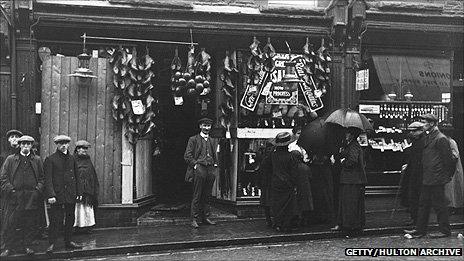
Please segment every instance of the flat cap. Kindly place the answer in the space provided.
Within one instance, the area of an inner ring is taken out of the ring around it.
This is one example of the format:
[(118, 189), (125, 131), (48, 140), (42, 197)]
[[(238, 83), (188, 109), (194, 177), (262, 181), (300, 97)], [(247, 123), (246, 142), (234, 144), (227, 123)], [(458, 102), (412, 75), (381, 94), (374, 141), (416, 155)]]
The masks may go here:
[(409, 130), (413, 130), (422, 129), (424, 125), (424, 123), (418, 122), (416, 121), (408, 125), (407, 129)]
[(426, 120), (430, 122), (438, 122), (438, 119), (436, 115), (429, 113), (425, 114), (424, 114), (419, 117), (420, 118)]
[(6, 136), (7, 138), (10, 137), (10, 136), (15, 134), (21, 137), (22, 135), (23, 137), (23, 133), (22, 132), (18, 130), (13, 129), (8, 131), (7, 130)]
[(62, 142), (70, 142), (71, 140), (72, 139), (68, 136), (64, 135), (57, 135), (59, 136), (55, 136), (53, 140), (54, 140), (55, 143)]
[(18, 140), (17, 139), (18, 143), (25, 142), (33, 142), (31, 143), (35, 142), (34, 138), (30, 136), (26, 135), (21, 136)]
[(77, 147), (85, 147), (87, 148), (91, 146), (91, 144), (85, 140), (80, 140), (76, 142), (75, 145)]
[(199, 121), (198, 119), (198, 124), (212, 124), (213, 122), (213, 120), (209, 118), (205, 117), (203, 119), (202, 117)]

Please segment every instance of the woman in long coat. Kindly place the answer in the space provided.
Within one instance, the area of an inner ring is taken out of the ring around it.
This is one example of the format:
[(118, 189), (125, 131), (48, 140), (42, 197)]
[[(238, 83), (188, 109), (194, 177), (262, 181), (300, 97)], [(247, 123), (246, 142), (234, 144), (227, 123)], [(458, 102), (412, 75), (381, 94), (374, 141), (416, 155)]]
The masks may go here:
[(297, 175), (296, 168), (297, 164), (290, 152), (288, 152), (288, 145), (293, 141), (291, 134), (287, 132), (277, 134), (272, 143), (276, 147), (271, 156), (272, 164), (272, 179), (271, 188), (272, 208), (271, 208), (274, 219), (274, 225), (277, 231), (289, 231), (295, 227), (298, 218), (297, 201), (296, 195), (297, 187)]
[(297, 175), (297, 203), (299, 212), (300, 220), (300, 226), (305, 226), (309, 224), (310, 212), (314, 209), (313, 204), (313, 199), (311, 187), (311, 179), (312, 175), (311, 170), (307, 164), (303, 161), (304, 156), (299, 150), (295, 150), (291, 152), (297, 165), (296, 169)]
[(315, 154), (311, 163), (311, 170), (313, 174), (311, 185), (313, 194), (314, 206), (312, 221), (316, 224), (322, 224), (320, 223), (328, 224), (331, 226), (335, 225), (334, 201), (333, 196), (333, 179), (330, 160), (328, 156), (321, 154)]
[(459, 208), (463, 208), (464, 204), (464, 184), (463, 169), (457, 144), (455, 140), (449, 137), (451, 149), (453, 156), (457, 159), (456, 164), (456, 169), (452, 178), (450, 182), (445, 185), (445, 193), (450, 202), (448, 206), (453, 209), (452, 212)]
[(365, 192), (365, 186), (367, 183), (367, 179), (365, 169), (364, 153), (357, 140), (360, 130), (355, 128), (348, 128), (345, 138), (346, 145), (341, 152), (341, 162), (342, 168), (340, 178), (339, 208), (337, 225), (336, 229), (340, 229), (348, 236), (356, 235), (361, 232), (365, 224), (365, 202), (364, 198)]
[(91, 227), (95, 225), (95, 219), (94, 210), (98, 204), (98, 196), (99, 184), (96, 172), (87, 151), (91, 144), (86, 141), (81, 140), (76, 142), (76, 147), (74, 153), (74, 155), (77, 167), (77, 183), (82, 195), (82, 200), (77, 204), (75, 222), (74, 226), (83, 230), (83, 232), (91, 233)]
[(265, 216), (267, 225), (270, 227), (272, 226), (271, 211), (272, 202), (271, 197), (272, 172), (271, 155), (274, 149), (271, 143), (268, 143), (262, 152), (260, 156), (260, 162), (258, 170), (259, 181), (261, 190), (260, 201), (261, 206), (264, 208)]

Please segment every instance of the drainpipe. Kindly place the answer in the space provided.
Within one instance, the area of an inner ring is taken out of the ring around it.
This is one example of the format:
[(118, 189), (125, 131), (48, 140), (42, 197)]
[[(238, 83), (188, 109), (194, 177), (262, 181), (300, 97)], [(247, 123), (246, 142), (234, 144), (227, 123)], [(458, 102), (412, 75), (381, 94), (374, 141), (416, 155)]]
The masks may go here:
[(16, 83), (17, 60), (16, 55), (17, 54), (16, 49), (16, 25), (15, 27), (16, 21), (16, 0), (13, 0), (11, 12), (11, 25), (12, 29), (11, 36), (11, 46), (10, 50), (11, 56), (11, 76), (10, 74), (11, 79), (10, 83), (11, 91), (10, 97), (11, 99), (11, 115), (12, 113), (11, 122), (11, 128), (17, 128), (17, 110), (16, 106), (17, 106)]

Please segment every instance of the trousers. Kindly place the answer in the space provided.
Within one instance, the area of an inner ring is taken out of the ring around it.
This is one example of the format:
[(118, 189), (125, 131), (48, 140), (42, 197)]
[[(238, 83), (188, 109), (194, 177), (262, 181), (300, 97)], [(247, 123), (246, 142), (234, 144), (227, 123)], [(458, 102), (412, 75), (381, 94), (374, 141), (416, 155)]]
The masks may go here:
[(216, 167), (212, 166), (197, 165), (197, 167), (194, 171), (193, 184), (193, 195), (191, 205), (191, 217), (198, 220), (203, 219), (209, 216), (210, 210), (208, 202), (208, 198), (211, 194), (213, 184), (215, 180), (215, 173)]
[(75, 204), (64, 203), (66, 204), (52, 204), (50, 210), (50, 215), (49, 238), (49, 243), (54, 244), (58, 237), (58, 233), (63, 227), (63, 219), (64, 221), (64, 242), (70, 242), (72, 237), (73, 230), (73, 226), (75, 221)]
[(5, 232), (5, 247), (8, 249), (13, 249), (17, 247), (30, 247), (32, 241), (33, 235), (35, 231), (36, 219), (38, 212), (37, 210), (16, 210), (13, 215), (12, 221), (9, 225)]
[(428, 222), (431, 208), (433, 208), (437, 216), (440, 231), (446, 234), (450, 234), (451, 232), (449, 221), (449, 216), (447, 206), (447, 201), (445, 195), (444, 189), (444, 185), (423, 185), (420, 196), (417, 220), (417, 231), (425, 234), (427, 231)]

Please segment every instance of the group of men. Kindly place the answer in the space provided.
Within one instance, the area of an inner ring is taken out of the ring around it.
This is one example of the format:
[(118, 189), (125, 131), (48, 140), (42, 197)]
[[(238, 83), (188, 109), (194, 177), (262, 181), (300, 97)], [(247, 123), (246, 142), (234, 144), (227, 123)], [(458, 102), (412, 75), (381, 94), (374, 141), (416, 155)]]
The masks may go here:
[(37, 232), (37, 227), (45, 226), (44, 199), (50, 204), (50, 221), (48, 233), (49, 246), (46, 253), (53, 253), (60, 229), (65, 219), (64, 240), (66, 249), (76, 249), (82, 247), (72, 241), (72, 230), (74, 223), (74, 214), (75, 204), (80, 196), (78, 189), (76, 175), (76, 164), (74, 158), (69, 152), (70, 137), (63, 135), (59, 135), (54, 138), (57, 150), (44, 160), (43, 165), (41, 159), (32, 149), (35, 141), (33, 137), (26, 135), (17, 130), (9, 130), (6, 135), (10, 146), (8, 151), (2, 155), (0, 174), (1, 202), (1, 245), (2, 249), (0, 257), (7, 257), (14, 251), (23, 251), (28, 255), (34, 255), (36, 251), (32, 250), (32, 240)]
[(437, 127), (438, 119), (434, 114), (425, 114), (420, 117), (422, 121), (412, 123), (409, 127), (413, 141), (413, 146), (411, 146), (408, 164), (404, 166), (405, 173), (409, 183), (408, 202), (412, 220), (411, 224), (416, 226), (414, 230), (405, 230), (406, 237), (415, 238), (426, 236), (429, 217), (431, 208), (433, 208), (437, 216), (439, 227), (438, 233), (433, 234), (432, 237), (449, 237), (451, 233), (449, 221), (448, 204), (445, 194), (445, 186), (451, 179), (454, 173), (456, 163), (452, 153), (449, 139)]

